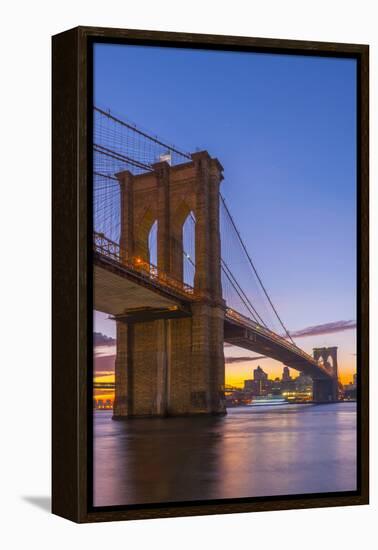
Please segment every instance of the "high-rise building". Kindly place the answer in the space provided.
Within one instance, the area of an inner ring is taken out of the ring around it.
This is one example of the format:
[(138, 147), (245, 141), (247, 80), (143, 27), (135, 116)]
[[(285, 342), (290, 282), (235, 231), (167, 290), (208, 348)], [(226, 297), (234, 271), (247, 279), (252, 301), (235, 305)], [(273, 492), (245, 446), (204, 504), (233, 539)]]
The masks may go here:
[(259, 365), (253, 372), (254, 378), (254, 380), (267, 380), (268, 378), (268, 376)]
[(270, 380), (263, 378), (261, 379), (250, 379), (244, 381), (244, 392), (256, 396), (265, 395), (270, 392), (274, 383)]
[(255, 385), (254, 380), (249, 379), (244, 381), (244, 390), (245, 392), (249, 392), (253, 393), (255, 390)]
[(284, 365), (282, 376), (282, 381), (285, 382), (291, 381), (291, 377), (289, 367), (285, 366)]
[(271, 383), (270, 386), (270, 390), (273, 395), (281, 395), (284, 384), (282, 382), (280, 378), (276, 377)]
[(268, 380), (268, 374), (264, 372), (262, 368), (259, 365), (253, 372), (253, 380), (246, 380), (244, 383), (244, 391), (245, 391), (254, 395), (263, 395), (268, 394), (271, 388), (272, 381)]

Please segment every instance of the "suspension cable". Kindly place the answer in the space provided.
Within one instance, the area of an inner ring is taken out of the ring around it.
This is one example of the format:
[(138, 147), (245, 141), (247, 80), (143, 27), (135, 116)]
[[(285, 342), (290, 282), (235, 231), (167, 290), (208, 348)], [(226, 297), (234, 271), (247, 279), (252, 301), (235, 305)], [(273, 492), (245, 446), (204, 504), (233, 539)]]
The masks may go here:
[[(249, 254), (246, 246), (237, 228), (234, 220), (226, 204), (224, 197), (219, 193), (227, 215), (230, 221), (249, 263), (274, 313), (287, 336), (294, 345), (294, 341), (279, 315), (259, 275)], [(93, 111), (97, 111), (101, 115), (129, 129), (152, 142), (153, 142), (184, 158), (191, 159), (191, 156), (164, 142), (155, 137), (144, 132), (135, 126), (95, 106)], [(149, 171), (152, 170), (151, 162), (145, 162), (137, 160), (99, 144), (94, 144), (94, 149), (97, 153), (140, 169)], [(221, 269), (242, 301), (247, 309), (256, 320), (256, 316), (265, 327), (267, 326), (252, 304), (245, 293), (242, 289), (226, 263), (222, 260)], [(100, 177), (106, 177), (109, 179), (115, 179), (113, 176), (102, 173), (99, 170), (96, 175)], [(195, 266), (190, 257), (183, 251), (191, 264)], [(196, 221), (191, 211), (191, 217), (194, 222)]]
[(221, 258), (222, 266), (222, 270), (225, 274), (235, 290), (251, 314), (253, 315), (254, 319), (257, 323), (261, 323), (264, 327), (268, 329), (266, 324), (252, 304), (248, 297), (238, 282), (228, 266), (225, 261)]
[(126, 121), (120, 119), (116, 117), (109, 112), (103, 110), (98, 107), (94, 106), (94, 111), (96, 111), (102, 115), (112, 120), (142, 136), (152, 141), (181, 156), (186, 158), (191, 159), (190, 154), (180, 151), (174, 147), (165, 143), (161, 141), (157, 138), (144, 132), (135, 126), (126, 122)]
[[(258, 313), (254, 307), (246, 294), (238, 282), (225, 261), (221, 257), (221, 268), (224, 273), (241, 300), (244, 305), (249, 312), (257, 323), (261, 323), (265, 328), (268, 328), (266, 324)], [(195, 264), (185, 250), (182, 251), (184, 256), (195, 269)], [(195, 218), (192, 212), (190, 212), (190, 216), (193, 222), (196, 222)]]

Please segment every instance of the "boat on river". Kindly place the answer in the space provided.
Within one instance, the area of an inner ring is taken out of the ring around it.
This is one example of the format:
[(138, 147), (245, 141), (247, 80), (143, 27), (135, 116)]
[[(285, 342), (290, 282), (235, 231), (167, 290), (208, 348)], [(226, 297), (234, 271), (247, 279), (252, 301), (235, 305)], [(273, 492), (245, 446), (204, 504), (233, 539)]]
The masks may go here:
[(290, 403), (285, 398), (280, 395), (268, 395), (266, 396), (254, 396), (252, 400), (248, 405), (249, 406), (257, 406), (278, 405), (282, 405)]

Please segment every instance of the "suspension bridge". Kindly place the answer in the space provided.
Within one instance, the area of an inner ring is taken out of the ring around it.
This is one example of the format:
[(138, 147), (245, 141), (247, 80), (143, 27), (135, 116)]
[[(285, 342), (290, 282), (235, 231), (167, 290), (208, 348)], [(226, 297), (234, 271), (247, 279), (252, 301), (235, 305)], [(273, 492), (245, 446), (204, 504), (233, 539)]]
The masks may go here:
[(314, 401), (327, 402), (337, 400), (337, 348), (317, 348), (311, 356), (295, 344), (262, 280), (220, 189), (223, 173), (223, 166), (206, 151), (187, 153), (108, 111), (94, 107), (93, 169), (93, 206), (94, 308), (110, 315), (117, 323), (117, 349), (115, 379), (115, 417), (177, 414), (224, 413), (224, 342), (270, 357), (310, 376), (314, 383)]

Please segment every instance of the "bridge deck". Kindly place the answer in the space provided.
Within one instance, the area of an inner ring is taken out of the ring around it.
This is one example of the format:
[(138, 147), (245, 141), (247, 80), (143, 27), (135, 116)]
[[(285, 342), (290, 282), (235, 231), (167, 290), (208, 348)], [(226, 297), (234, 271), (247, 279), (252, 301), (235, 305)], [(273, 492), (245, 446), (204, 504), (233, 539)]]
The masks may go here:
[(319, 364), (314, 358), (284, 338), (265, 328), (258, 325), (253, 321), (230, 309), (227, 309), (225, 317), (224, 338), (226, 342), (234, 345), (272, 358), (285, 364), (290, 367), (305, 373), (313, 378), (328, 378), (332, 377), (332, 373), (324, 366)]
[(142, 308), (158, 309), (162, 310), (177, 307), (181, 309), (186, 309), (188, 302), (193, 301), (194, 297), (190, 292), (153, 278), (150, 273), (147, 273), (141, 269), (134, 269), (115, 260), (95, 252), (94, 257), (94, 307), (100, 311), (113, 315), (121, 315), (125, 310)]

